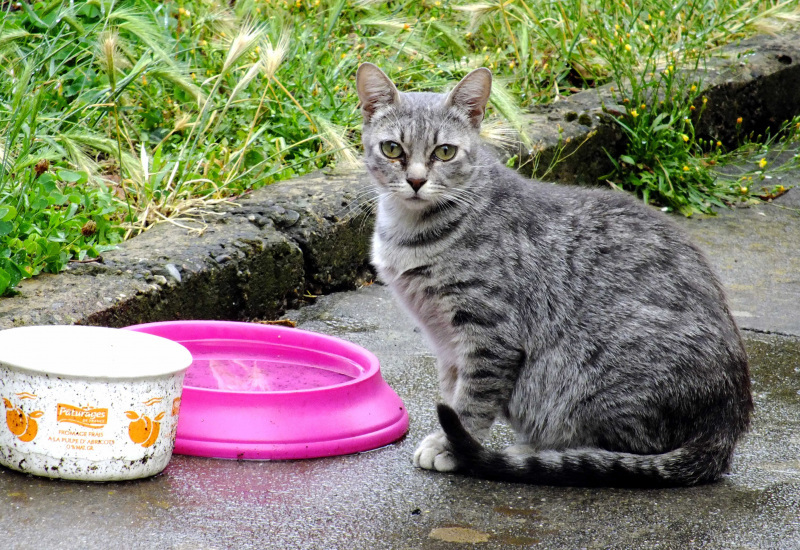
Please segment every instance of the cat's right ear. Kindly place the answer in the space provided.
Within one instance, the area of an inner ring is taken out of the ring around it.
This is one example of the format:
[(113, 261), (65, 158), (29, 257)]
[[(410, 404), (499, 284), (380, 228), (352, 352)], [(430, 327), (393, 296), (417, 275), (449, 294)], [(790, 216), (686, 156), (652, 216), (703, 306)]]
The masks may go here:
[(375, 65), (371, 63), (363, 63), (358, 68), (356, 78), (357, 93), (360, 100), (362, 114), (365, 122), (369, 122), (374, 114), (381, 108), (396, 104), (401, 100), (398, 90), (388, 77)]

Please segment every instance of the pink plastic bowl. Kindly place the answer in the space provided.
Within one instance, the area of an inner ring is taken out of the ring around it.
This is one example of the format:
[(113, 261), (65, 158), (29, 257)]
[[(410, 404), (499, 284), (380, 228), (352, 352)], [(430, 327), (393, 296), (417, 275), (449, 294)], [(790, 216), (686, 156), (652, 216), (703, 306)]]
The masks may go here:
[(356, 453), (386, 445), (402, 437), (408, 429), (408, 414), (401, 400), (382, 378), (378, 360), (372, 353), (350, 342), (328, 336), (297, 329), (266, 325), (223, 321), (176, 321), (135, 325), (127, 329), (161, 336), (180, 343), (192, 353), (193, 361), (185, 376), (174, 453), (227, 459), (298, 459)]

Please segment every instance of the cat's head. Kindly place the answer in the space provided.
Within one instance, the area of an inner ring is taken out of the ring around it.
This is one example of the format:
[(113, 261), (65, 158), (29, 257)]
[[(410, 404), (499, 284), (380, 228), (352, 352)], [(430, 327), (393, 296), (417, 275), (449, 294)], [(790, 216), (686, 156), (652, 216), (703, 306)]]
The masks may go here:
[(489, 70), (482, 68), (472, 71), (448, 94), (420, 93), (400, 93), (388, 77), (376, 65), (365, 63), (359, 67), (356, 78), (358, 94), (364, 121), (362, 135), (367, 168), (385, 194), (401, 206), (410, 210), (423, 210), (447, 200), (458, 200), (458, 193), (474, 171), (481, 142), (480, 127), (491, 90), (492, 77)]

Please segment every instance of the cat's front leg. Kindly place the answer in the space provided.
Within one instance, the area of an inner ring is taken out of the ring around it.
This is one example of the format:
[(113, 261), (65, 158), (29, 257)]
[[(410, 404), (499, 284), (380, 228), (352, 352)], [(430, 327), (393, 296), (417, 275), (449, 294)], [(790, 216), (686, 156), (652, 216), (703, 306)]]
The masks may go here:
[[(413, 458), (414, 466), (424, 469), (446, 472), (455, 470), (456, 464), (454, 458), (446, 446), (447, 438), (442, 430), (437, 430), (425, 437), (416, 448)], [(440, 391), (446, 403), (453, 403), (458, 379), (458, 370), (455, 364), (449, 361), (443, 361), (440, 357), (437, 363)]]
[(523, 351), (501, 342), (491, 342), (491, 334), (488, 337), (477, 341), (458, 369), (452, 398), (447, 402), (457, 414), (462, 425), (474, 438), (480, 441), (486, 438), (495, 420), (505, 414), (525, 356)]
[[(495, 420), (507, 407), (524, 355), (522, 351), (504, 348), (495, 348), (477, 347), (458, 368), (449, 364), (444, 370), (440, 364), (440, 380), (441, 390), (446, 402), (454, 409), (466, 430), (479, 441), (485, 438)], [(415, 452), (413, 462), (416, 467), (443, 472), (454, 471), (457, 467), (457, 461), (449, 449), (446, 435), (440, 430), (430, 434), (420, 443)]]

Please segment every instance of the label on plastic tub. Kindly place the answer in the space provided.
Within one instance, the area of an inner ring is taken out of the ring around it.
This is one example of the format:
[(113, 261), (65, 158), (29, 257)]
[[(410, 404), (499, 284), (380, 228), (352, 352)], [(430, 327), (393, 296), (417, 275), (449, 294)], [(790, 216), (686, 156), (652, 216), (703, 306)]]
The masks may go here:
[(177, 421), (176, 415), (182, 383), (182, 375), (160, 380), (157, 384), (152, 381), (125, 381), (115, 383), (54, 378), (15, 371), (8, 371), (0, 365), (0, 401), (5, 412), (5, 421), (0, 426), (0, 443), (21, 453), (37, 453), (49, 455), (55, 458), (77, 458), (98, 461), (118, 459), (137, 460), (154, 453), (171, 452)]

